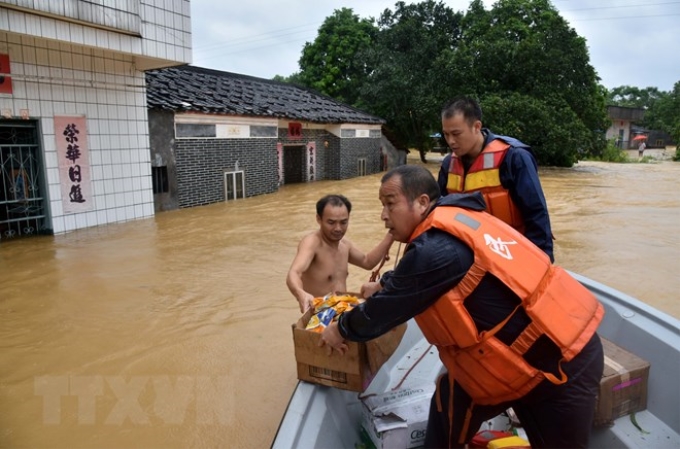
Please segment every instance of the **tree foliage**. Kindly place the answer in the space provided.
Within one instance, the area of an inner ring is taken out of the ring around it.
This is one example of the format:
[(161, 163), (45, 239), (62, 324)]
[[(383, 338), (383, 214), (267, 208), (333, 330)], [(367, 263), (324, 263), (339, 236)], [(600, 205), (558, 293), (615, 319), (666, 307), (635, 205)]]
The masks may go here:
[[(655, 114), (654, 118), (658, 125), (658, 129), (668, 132), (676, 143), (680, 146), (680, 81), (676, 82), (672, 91), (663, 94), (654, 104), (653, 109)], [(680, 156), (680, 152), (675, 154)]]
[[(356, 105), (386, 119), (394, 131), (395, 138), (408, 146), (426, 150), (431, 144), (430, 131), (440, 127), (437, 111), (442, 102), (440, 88), (433, 73), (438, 70), (438, 59), (442, 49), (451, 48), (458, 41), (460, 16), (442, 3), (430, 0), (417, 4), (395, 3), (395, 11), (385, 10), (378, 20), (379, 32), (374, 46), (361, 52), (361, 57), (373, 68), (361, 90), (361, 102)], [(425, 158), (422, 150), (421, 158)]]
[(299, 72), (296, 72), (288, 76), (276, 75), (271, 79), (274, 81), (282, 82), (295, 85), (304, 87), (306, 85), (301, 81)]
[(648, 108), (653, 104), (653, 102), (662, 96), (664, 92), (660, 92), (658, 88), (654, 87), (649, 87), (642, 89), (637, 87), (625, 85), (613, 88), (607, 93), (607, 102), (610, 104), (625, 107)]
[[(486, 95), (481, 104), (485, 116), (489, 117), (485, 122), (496, 134), (515, 136), (521, 136), (521, 140), (532, 145), (538, 164), (570, 167), (585, 150), (583, 144), (592, 136), (588, 129), (565, 100), (557, 95), (551, 95), (540, 99), (524, 94), (514, 92), (503, 95), (492, 94)], [(576, 151), (566, 151), (572, 148)]]
[(365, 64), (357, 56), (358, 52), (371, 46), (375, 38), (377, 30), (372, 20), (359, 18), (351, 8), (341, 8), (325, 20), (319, 29), (317, 37), (314, 42), (305, 44), (299, 62), (300, 70), (298, 79), (305, 85), (342, 102), (353, 104), (357, 102), (360, 88), (365, 82), (367, 71)]
[(463, 23), (463, 34), (460, 46), (452, 51), (448, 57), (445, 72), (458, 82), (450, 83), (450, 95), (466, 93), (480, 97), (482, 103), (494, 106), (484, 108), (484, 123), (497, 132), (506, 132), (531, 145), (540, 164), (571, 166), (582, 152), (598, 153), (606, 145), (604, 133), (609, 124), (606, 115), (604, 91), (598, 83), (598, 77), (590, 62), (585, 40), (576, 34), (547, 0), (500, 0), (489, 10), (484, 9), (481, 0), (474, 0), (471, 5)]
[(306, 44), (300, 62), (299, 79), (306, 85), (386, 119), (395, 136), (404, 144), (425, 151), (433, 145), (429, 135), (440, 130), (440, 107), (449, 98), (462, 94), (471, 95), (479, 99), (484, 111), (484, 124), (495, 132), (511, 135), (531, 145), (540, 164), (571, 166), (581, 154), (600, 155), (606, 145), (604, 136), (609, 124), (606, 114), (606, 92), (590, 62), (585, 39), (575, 32), (548, 0), (499, 0), (487, 11), (481, 0), (473, 0), (465, 13), (455, 12), (441, 1), (427, 0), (406, 5), (403, 1), (396, 2), (394, 10), (386, 9), (375, 22), (360, 19), (345, 7), (324, 21), (315, 42)]

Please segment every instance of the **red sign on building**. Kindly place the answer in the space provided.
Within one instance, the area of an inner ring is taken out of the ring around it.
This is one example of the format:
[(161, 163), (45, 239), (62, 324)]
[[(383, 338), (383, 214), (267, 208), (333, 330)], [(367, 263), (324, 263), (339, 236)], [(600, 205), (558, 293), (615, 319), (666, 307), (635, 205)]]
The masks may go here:
[(11, 77), (8, 75), (11, 73), (10, 66), (10, 60), (8, 54), (0, 54), (0, 94), (13, 94), (12, 88)]
[(289, 122), (288, 127), (288, 137), (291, 139), (301, 139), (302, 137), (302, 124), (298, 122)]

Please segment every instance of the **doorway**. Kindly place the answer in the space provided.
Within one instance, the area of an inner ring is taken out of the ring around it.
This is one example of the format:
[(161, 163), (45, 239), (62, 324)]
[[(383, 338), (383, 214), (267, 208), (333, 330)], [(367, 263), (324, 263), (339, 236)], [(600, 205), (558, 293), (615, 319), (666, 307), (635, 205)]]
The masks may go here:
[(285, 146), (283, 154), (284, 184), (301, 183), (306, 181), (306, 177), (304, 176), (305, 160), (305, 146), (303, 145), (295, 146)]
[(43, 166), (40, 151), (36, 122), (26, 121), (1, 121), (0, 126), (0, 240), (43, 234), (51, 234), (51, 230), (47, 228), (46, 221), (45, 190), (43, 182)]

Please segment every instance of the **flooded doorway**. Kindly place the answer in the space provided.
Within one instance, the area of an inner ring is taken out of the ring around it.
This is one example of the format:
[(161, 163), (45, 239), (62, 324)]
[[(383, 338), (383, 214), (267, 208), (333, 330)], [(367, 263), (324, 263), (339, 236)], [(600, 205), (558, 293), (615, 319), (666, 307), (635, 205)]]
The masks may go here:
[(49, 233), (46, 224), (46, 219), (43, 177), (43, 167), (36, 123), (32, 121), (10, 121), (0, 121), (0, 241), (20, 237)]
[(305, 145), (297, 145), (295, 146), (284, 146), (283, 162), (284, 170), (284, 184), (301, 183), (306, 181), (306, 178), (304, 174), (305, 160)]

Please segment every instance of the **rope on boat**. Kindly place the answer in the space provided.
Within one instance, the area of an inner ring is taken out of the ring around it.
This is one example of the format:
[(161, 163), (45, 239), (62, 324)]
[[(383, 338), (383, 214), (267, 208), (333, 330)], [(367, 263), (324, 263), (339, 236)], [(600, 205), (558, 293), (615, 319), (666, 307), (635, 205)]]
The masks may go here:
[(428, 347), (414, 363), (408, 370), (396, 386), (392, 388), (392, 391), (399, 389), (403, 383), (412, 371), (429, 352), (433, 345), (431, 343)]
[(377, 281), (380, 277), (380, 271), (386, 261), (389, 260), (389, 253), (387, 253), (382, 259), (379, 265), (376, 270), (372, 271), (371, 275), (369, 279), (369, 282), (373, 282)]
[[(418, 364), (427, 354), (433, 346), (431, 343), (428, 347), (408, 370), (396, 386), (392, 388), (392, 392), (400, 387), (412, 371)], [(369, 282), (373, 282), (377, 281), (380, 277), (380, 270), (383, 266), (386, 261), (389, 260), (389, 252), (383, 258), (380, 264), (377, 269), (372, 272)], [(399, 262), (399, 258), (401, 249), (401, 241), (397, 249), (397, 254), (395, 259), (394, 268), (397, 264)], [(365, 397), (371, 396), (372, 395), (362, 396), (360, 394), (360, 398)]]
[[(377, 281), (380, 277), (380, 271), (386, 261), (390, 260), (389, 251), (382, 259), (380, 264), (377, 269), (372, 272), (370, 278), (369, 277), (369, 282), (373, 282)], [(397, 264), (399, 260), (399, 258), (401, 247), (401, 243), (400, 241), (397, 251), (397, 253), (394, 266), (396, 267)]]
[[(392, 391), (399, 389), (404, 382), (413, 370), (422, 360), (430, 351), (433, 346), (431, 343), (427, 348), (421, 355), (413, 364), (407, 371), (399, 382), (396, 386), (392, 388)], [(401, 242), (400, 242), (397, 250), (397, 254), (395, 262), (395, 268), (399, 260), (399, 258), (401, 247)]]

